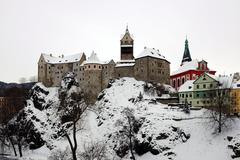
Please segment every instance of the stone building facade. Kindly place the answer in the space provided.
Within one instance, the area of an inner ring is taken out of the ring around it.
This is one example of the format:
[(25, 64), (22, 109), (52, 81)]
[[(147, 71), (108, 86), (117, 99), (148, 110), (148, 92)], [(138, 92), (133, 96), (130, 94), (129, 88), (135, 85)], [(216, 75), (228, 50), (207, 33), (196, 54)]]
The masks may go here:
[(84, 53), (63, 57), (65, 56), (55, 57), (51, 55), (41, 54), (38, 64), (38, 80), (47, 86), (60, 86), (61, 80), (64, 75), (68, 72), (74, 72), (79, 82), (80, 86), (84, 91), (87, 98), (90, 102), (94, 102), (96, 99), (98, 94), (105, 88), (106, 88), (110, 80), (117, 78), (126, 77), (133, 77), (139, 80), (155, 83), (161, 83), (170, 84), (170, 63), (164, 56), (160, 54), (159, 50), (152, 48), (145, 48), (135, 59), (133, 55), (134, 41), (127, 28), (123, 37), (120, 41), (120, 53), (121, 61), (115, 62), (112, 60), (106, 62), (100, 61), (96, 53), (93, 52), (87, 60)]

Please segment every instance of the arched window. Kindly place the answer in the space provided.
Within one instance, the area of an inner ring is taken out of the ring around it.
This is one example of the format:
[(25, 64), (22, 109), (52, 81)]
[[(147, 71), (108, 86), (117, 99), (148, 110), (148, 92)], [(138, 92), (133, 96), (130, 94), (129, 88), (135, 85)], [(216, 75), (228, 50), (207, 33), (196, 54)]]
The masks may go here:
[(174, 86), (174, 89), (176, 84), (174, 83), (176, 83), (174, 79), (173, 81), (173, 88)]
[(184, 84), (185, 80), (185, 78), (182, 78), (182, 84)]
[(180, 85), (180, 79), (178, 79), (177, 82), (177, 87), (181, 86)]

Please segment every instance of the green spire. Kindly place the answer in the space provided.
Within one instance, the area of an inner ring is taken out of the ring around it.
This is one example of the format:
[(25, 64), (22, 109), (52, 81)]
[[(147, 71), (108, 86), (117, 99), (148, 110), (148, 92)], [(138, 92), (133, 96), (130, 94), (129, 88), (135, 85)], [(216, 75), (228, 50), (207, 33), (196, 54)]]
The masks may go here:
[(185, 62), (187, 62), (192, 61), (189, 49), (188, 45), (188, 41), (186, 37), (185, 43), (185, 47), (183, 56), (182, 63)]

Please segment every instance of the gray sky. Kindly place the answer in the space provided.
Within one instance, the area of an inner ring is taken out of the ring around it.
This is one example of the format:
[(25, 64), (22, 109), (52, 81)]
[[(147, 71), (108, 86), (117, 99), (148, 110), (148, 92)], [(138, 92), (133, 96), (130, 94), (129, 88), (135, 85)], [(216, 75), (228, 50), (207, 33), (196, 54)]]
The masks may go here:
[(134, 35), (135, 43), (134, 54), (137, 55), (143, 50), (144, 46), (158, 48), (168, 59), (171, 63), (171, 72), (177, 69), (181, 61), (183, 54), (185, 37), (188, 36), (191, 55), (193, 59), (203, 59), (209, 62), (209, 67), (218, 71), (218, 74), (229, 73), (240, 71), (240, 0), (117, 0), (11, 0), (0, 0), (0, 81), (11, 82), (18, 81), (20, 77), (29, 77), (37, 74), (37, 63), (41, 53), (52, 53), (55, 55), (59, 55), (63, 54), (68, 55), (78, 53), (84, 51), (88, 57), (93, 50), (98, 53), (100, 59), (105, 60), (112, 59), (119, 60), (120, 52), (119, 40), (122, 33), (123, 35), (127, 22), (129, 26), (130, 33)]

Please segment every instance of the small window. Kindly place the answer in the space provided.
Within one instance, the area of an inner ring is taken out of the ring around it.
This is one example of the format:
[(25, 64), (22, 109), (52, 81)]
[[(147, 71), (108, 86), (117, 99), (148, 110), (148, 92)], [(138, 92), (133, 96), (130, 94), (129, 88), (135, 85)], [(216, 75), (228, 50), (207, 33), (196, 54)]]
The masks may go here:
[(99, 66), (99, 69), (101, 69), (101, 66)]
[(203, 88), (206, 88), (206, 84), (203, 84)]
[(196, 97), (199, 97), (199, 94), (197, 92)]
[(199, 104), (199, 101), (197, 101), (197, 104)]
[(199, 85), (195, 86), (198, 88), (196, 89), (199, 89)]
[(96, 68), (96, 65), (94, 65), (94, 68)]
[(192, 94), (189, 94), (189, 97), (192, 97)]
[(210, 88), (214, 87), (213, 86), (213, 84), (210, 84)]
[(90, 68), (90, 65), (88, 65), (88, 68)]

